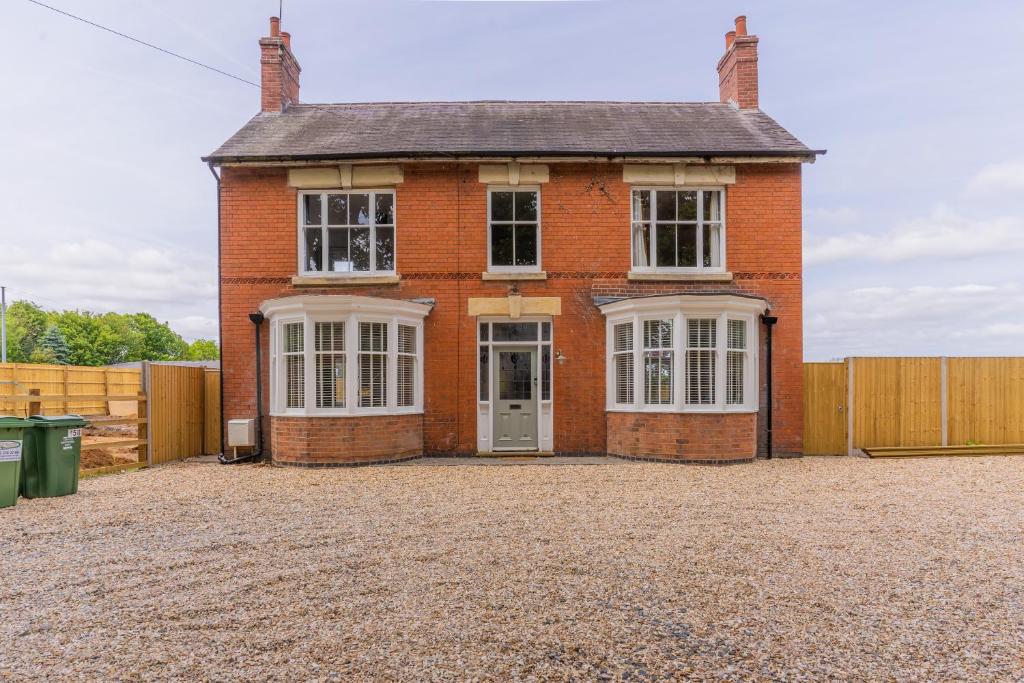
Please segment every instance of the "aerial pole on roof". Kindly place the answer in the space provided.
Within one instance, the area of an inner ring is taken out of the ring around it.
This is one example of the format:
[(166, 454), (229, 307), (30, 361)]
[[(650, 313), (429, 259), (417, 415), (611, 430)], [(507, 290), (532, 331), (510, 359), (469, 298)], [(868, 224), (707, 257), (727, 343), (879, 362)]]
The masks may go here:
[(6, 305), (5, 286), (0, 286), (0, 362), (7, 363), (6, 335)]

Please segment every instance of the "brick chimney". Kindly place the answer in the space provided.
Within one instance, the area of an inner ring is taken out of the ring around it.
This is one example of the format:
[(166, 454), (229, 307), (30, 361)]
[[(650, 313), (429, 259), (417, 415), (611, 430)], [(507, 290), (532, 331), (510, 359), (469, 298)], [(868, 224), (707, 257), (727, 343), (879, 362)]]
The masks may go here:
[(725, 34), (726, 51), (717, 64), (720, 88), (720, 102), (730, 103), (742, 109), (755, 109), (759, 107), (758, 94), (758, 59), (757, 52), (758, 36), (747, 35), (746, 16), (740, 16), (735, 19), (735, 30)]
[(280, 31), (280, 18), (270, 17), (270, 35), (260, 39), (261, 61), (261, 111), (280, 113), (299, 100), (299, 78), (301, 69), (291, 50), (290, 33)]

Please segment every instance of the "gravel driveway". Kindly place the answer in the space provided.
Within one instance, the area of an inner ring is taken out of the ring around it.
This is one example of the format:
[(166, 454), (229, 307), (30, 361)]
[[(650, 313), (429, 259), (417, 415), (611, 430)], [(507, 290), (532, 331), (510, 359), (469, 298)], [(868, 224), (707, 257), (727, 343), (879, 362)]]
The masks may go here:
[(0, 679), (36, 678), (241, 680), (490, 679), (779, 679), (1020, 680), (1024, 665), (1024, 457), (886, 461), (810, 458), (722, 468), (624, 463), (604, 466), (388, 467), (314, 471), (251, 465), (182, 464), (84, 481), (75, 498), (24, 501), (0, 514)]

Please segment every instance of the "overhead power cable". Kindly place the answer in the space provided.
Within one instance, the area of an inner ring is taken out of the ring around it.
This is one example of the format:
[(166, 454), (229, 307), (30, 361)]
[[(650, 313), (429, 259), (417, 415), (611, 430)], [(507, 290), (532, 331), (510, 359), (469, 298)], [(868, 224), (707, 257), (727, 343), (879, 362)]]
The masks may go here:
[(259, 84), (180, 54), (134, 37), (116, 30), (35, 0), (27, 0), (31, 3), (75, 20), (118, 36), (176, 58), (246, 84), (259, 88)]

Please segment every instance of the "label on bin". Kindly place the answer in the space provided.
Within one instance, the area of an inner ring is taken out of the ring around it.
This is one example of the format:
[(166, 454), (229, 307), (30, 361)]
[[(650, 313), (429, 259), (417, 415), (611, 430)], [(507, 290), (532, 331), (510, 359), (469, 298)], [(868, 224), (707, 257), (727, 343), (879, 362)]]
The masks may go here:
[(0, 462), (20, 461), (22, 454), (22, 446), (23, 442), (19, 440), (0, 440)]
[(82, 432), (81, 428), (73, 428), (68, 430), (67, 436), (70, 438), (74, 438), (76, 437), (80, 438), (82, 436)]

